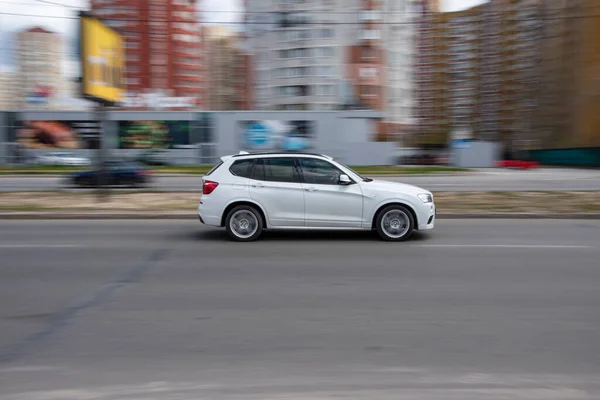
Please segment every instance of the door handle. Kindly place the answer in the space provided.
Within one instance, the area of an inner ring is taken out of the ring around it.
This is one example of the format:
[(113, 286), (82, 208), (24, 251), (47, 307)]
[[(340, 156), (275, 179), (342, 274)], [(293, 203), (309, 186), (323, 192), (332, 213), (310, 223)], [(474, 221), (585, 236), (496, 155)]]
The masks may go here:
[(254, 187), (263, 187), (266, 186), (261, 183), (255, 183), (251, 185)]
[(311, 192), (317, 191), (317, 188), (313, 187), (309, 187), (304, 190)]

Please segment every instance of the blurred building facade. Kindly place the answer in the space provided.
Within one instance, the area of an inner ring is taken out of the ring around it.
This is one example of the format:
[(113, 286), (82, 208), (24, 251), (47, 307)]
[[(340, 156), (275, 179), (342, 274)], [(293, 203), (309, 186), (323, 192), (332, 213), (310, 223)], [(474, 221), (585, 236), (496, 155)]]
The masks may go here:
[(541, 85), (535, 130), (528, 136), (528, 147), (553, 149), (587, 147), (600, 147), (600, 16), (597, 0), (565, 0), (552, 2), (544, 2), (541, 8), (541, 14), (544, 21), (542, 35), (543, 39), (540, 46), (541, 56)]
[(19, 108), (19, 102), (17, 97), (17, 93), (20, 92), (18, 81), (18, 74), (13, 71), (5, 70), (7, 71), (0, 71), (0, 110), (15, 110)]
[(206, 89), (206, 70), (204, 64), (202, 36), (197, 15), (198, 2), (194, 0), (94, 0), (90, 2), (92, 12), (105, 20), (108, 24), (124, 33), (126, 44), (126, 61), (125, 84), (127, 92), (134, 95), (150, 92), (158, 92), (171, 97), (184, 97), (192, 99), (196, 107), (203, 108)]
[(416, 89), (418, 129), (413, 137), (417, 143), (442, 147), (449, 145), (453, 139), (475, 139), (511, 142), (520, 133), (532, 127), (540, 85), (539, 46), (541, 21), (538, 0), (492, 0), (486, 4), (456, 12), (442, 12), (430, 3), (424, 5), (418, 24), (419, 40), (416, 71), (418, 84)]
[(244, 50), (242, 38), (240, 34), (221, 26), (205, 26), (203, 30), (203, 37), (206, 61), (208, 86), (206, 94), (206, 104), (208, 110), (248, 110), (252, 108), (252, 64), (250, 55)]
[(413, 102), (414, 24), (411, 19), (420, 4), (420, 0), (328, 0), (312, 2), (290, 0), (274, 2), (266, 0), (245, 0), (248, 49), (256, 60), (255, 81), (255, 105), (257, 109), (298, 110), (329, 110), (343, 108), (360, 108), (385, 111), (385, 119), (379, 129), (380, 135), (387, 138), (389, 134), (413, 125)]
[(44, 28), (35, 26), (18, 32), (16, 36), (16, 63), (17, 72), (16, 79), (17, 83), (12, 87), (13, 105), (19, 109), (54, 109), (58, 107), (56, 100), (59, 94), (65, 90), (62, 69), (63, 42), (61, 36)]

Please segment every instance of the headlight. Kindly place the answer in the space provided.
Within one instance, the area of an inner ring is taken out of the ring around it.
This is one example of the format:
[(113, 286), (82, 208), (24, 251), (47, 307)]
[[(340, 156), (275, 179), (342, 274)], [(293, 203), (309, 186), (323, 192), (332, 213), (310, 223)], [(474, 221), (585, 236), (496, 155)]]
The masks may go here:
[(433, 198), (431, 194), (423, 193), (422, 194), (418, 194), (417, 197), (423, 201), (425, 203), (431, 203), (433, 202)]

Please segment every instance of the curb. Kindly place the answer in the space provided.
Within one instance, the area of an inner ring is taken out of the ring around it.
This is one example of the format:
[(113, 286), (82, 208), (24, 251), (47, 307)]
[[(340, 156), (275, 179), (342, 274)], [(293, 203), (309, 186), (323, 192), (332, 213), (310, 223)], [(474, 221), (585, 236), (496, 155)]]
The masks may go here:
[[(476, 175), (479, 173), (467, 171), (468, 172), (444, 172), (412, 174), (411, 173), (405, 174), (364, 174), (364, 176), (371, 177), (376, 177), (380, 179), (384, 177), (392, 177), (396, 178), (401, 177), (426, 177), (445, 176), (443, 177), (452, 176), (471, 176)], [(67, 177), (69, 174), (0, 174), (0, 179), (5, 178), (38, 178), (36, 179), (45, 178), (56, 178)], [(193, 173), (155, 173), (153, 177), (175, 177), (173, 178), (191, 177), (196, 176), (201, 177), (205, 174)]]
[[(115, 212), (105, 213), (83, 212), (2, 212), (0, 215), (0, 220), (116, 220), (120, 219), (124, 220), (131, 219), (154, 220), (197, 220), (197, 214), (185, 212), (179, 213), (162, 213), (140, 212)], [(534, 213), (441, 213), (437, 215), (436, 219), (538, 219), (573, 220), (577, 219), (588, 220), (600, 220), (600, 213), (568, 213), (560, 214)]]

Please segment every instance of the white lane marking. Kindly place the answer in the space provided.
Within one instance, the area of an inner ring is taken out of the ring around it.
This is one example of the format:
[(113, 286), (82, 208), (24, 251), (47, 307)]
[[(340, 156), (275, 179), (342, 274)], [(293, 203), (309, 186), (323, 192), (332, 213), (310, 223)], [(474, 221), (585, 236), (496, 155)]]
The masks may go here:
[(449, 248), (513, 248), (536, 249), (582, 249), (593, 248), (592, 246), (574, 245), (525, 245), (497, 244), (484, 244), (480, 245), (462, 244), (424, 244), (420, 245), (413, 245), (416, 247), (426, 247)]
[(71, 244), (0, 244), (0, 248), (72, 248), (81, 247), (83, 246)]

